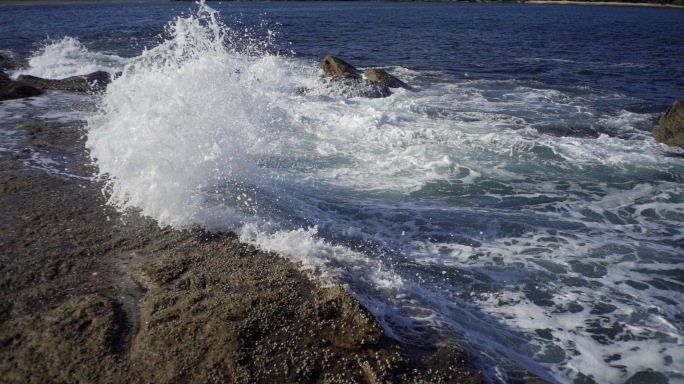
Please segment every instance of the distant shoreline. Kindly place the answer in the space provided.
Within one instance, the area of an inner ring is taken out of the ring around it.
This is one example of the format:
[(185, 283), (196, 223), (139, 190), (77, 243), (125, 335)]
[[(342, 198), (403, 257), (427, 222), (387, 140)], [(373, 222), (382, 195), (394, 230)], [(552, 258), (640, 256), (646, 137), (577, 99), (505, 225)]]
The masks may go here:
[(566, 5), (570, 4), (583, 5), (597, 5), (620, 6), (627, 6), (650, 7), (657, 7), (680, 8), (684, 8), (683, 5), (668, 4), (652, 3), (636, 3), (624, 2), (596, 1), (590, 1), (558, 0), (526, 0), (523, 2), (533, 4), (553, 4)]
[[(655, 7), (684, 8), (684, 0), (679, 4), (668, 4), (644, 2), (632, 3), (633, 2), (613, 1), (561, 0), (522, 0), (518, 1), (512, 0), (411, 0), (346, 0), (349, 1), (373, 1), (396, 2), (482, 2), (486, 3), (493, 2), (501, 3), (516, 2), (534, 4), (553, 4), (566, 5), (570, 4), (583, 5), (635, 6), (642, 7)], [(161, 2), (195, 2), (198, 0), (0, 0), (0, 6), (13, 5), (33, 5), (95, 3), (138, 3)], [(215, 2), (219, 1), (234, 2), (283, 2), (292, 0), (207, 0), (207, 2)], [(338, 0), (293, 0), (295, 1), (340, 1)]]

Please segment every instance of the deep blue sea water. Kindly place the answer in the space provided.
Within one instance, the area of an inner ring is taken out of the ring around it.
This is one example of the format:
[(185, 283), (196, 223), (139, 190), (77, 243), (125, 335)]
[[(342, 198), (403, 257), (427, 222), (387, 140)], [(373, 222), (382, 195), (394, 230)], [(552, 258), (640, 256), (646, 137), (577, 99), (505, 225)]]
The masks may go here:
[[(560, 383), (684, 382), (684, 151), (655, 143), (649, 134), (667, 107), (684, 93), (684, 9), (542, 4), (337, 2), (210, 3), (209, 8), (190, 3), (130, 3), (0, 6), (0, 55), (29, 58), (31, 68), (14, 72), (57, 78), (103, 70), (122, 73), (103, 95), (75, 95), (54, 91), (33, 99), (0, 103), (0, 156), (23, 148), (21, 132), (12, 127), (26, 118), (88, 121), (88, 149), (107, 184), (109, 203), (121, 209), (134, 208), (176, 229), (200, 224), (211, 230), (235, 230), (243, 240), (301, 262), (327, 282), (340, 282), (373, 312), (389, 334), (413, 343), (455, 342), (469, 348), (491, 382), (511, 381), (515, 365)], [(361, 68), (382, 67), (413, 86), (380, 100), (351, 97), (320, 82), (320, 61), (330, 52)], [(31, 166), (72, 178), (57, 159), (32, 147)]]

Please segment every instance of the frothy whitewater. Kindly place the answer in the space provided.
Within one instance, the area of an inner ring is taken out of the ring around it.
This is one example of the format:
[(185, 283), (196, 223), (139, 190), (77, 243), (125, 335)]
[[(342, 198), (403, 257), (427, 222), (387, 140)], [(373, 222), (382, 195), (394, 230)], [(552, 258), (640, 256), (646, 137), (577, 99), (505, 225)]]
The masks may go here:
[[(34, 68), (72, 75), (66, 68), (123, 70), (101, 98), (100, 110), (88, 119), (88, 148), (107, 184), (105, 192), (111, 204), (123, 210), (131, 208), (175, 228), (202, 226), (212, 230), (236, 230), (242, 240), (292, 259), (317, 272), (325, 282), (340, 282), (369, 307), (390, 334), (414, 343), (452, 340), (469, 345), (492, 381), (506, 380), (507, 360), (514, 361), (552, 381), (569, 382), (591, 378), (600, 383), (622, 383), (638, 372), (652, 370), (669, 377), (670, 382), (682, 382), (684, 371), (684, 229), (684, 161), (681, 151), (654, 143), (649, 134), (654, 115), (596, 107), (607, 99), (623, 97), (580, 86), (561, 88), (535, 81), (458, 79), (447, 73), (394, 67), (386, 69), (415, 87), (381, 99), (347, 98), (321, 86), (318, 63), (271, 53), (272, 31), (258, 37), (252, 31), (223, 24), (216, 11), (201, 3), (198, 13), (173, 19), (162, 42), (131, 59), (89, 52), (72, 39), (62, 39), (32, 59)], [(40, 65), (40, 59), (67, 51), (74, 61), (88, 56), (88, 65)]]

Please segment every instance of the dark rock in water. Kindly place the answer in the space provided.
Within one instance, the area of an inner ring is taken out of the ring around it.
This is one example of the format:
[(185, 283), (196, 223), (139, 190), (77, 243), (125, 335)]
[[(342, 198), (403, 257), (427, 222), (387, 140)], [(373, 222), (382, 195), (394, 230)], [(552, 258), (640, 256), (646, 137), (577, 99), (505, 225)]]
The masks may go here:
[(389, 96), (391, 93), (388, 87), (384, 85), (363, 79), (360, 71), (350, 64), (341, 59), (331, 55), (327, 55), (323, 61), (324, 81), (324, 85), (330, 94), (348, 97), (356, 97), (379, 98)]
[(111, 82), (111, 75), (105, 71), (97, 71), (90, 74), (81, 76), (74, 76), (63, 79), (45, 79), (28, 75), (22, 75), (17, 78), (17, 82), (44, 90), (52, 89), (57, 90), (64, 90), (81, 92), (96, 91), (104, 90), (107, 84)]
[(366, 79), (381, 84), (390, 88), (402, 88), (409, 89), (408, 85), (403, 82), (394, 76), (381, 69), (368, 69), (363, 73)]
[(17, 82), (9, 78), (4, 72), (0, 72), (0, 101), (7, 100), (30, 97), (37, 96), (43, 93), (44, 91), (35, 87)]
[(48, 79), (27, 75), (21, 75), (15, 81), (8, 77), (4, 72), (0, 71), (0, 100), (6, 100), (37, 96), (43, 93), (47, 90), (61, 90), (81, 92), (94, 92), (103, 91), (112, 79), (110, 73), (103, 71), (97, 71), (87, 75), (79, 76), (74, 76), (63, 79)]
[(10, 58), (0, 55), (0, 71), (13, 70), (21, 69), (29, 66), (28, 61), (24, 59), (18, 59)]
[(350, 97), (380, 98), (389, 96), (391, 92), (388, 87), (377, 83), (362, 79), (352, 78), (348, 78), (338, 76), (324, 79), (324, 86), (328, 94), (340, 96)]
[(667, 110), (660, 120), (658, 126), (653, 130), (652, 135), (656, 141), (672, 146), (684, 148), (684, 107), (677, 99), (671, 107), (667, 109)]
[(624, 384), (638, 384), (642, 383), (657, 384), (669, 384), (670, 382), (668, 377), (664, 374), (660, 372), (654, 371), (650, 370), (642, 371), (638, 372), (628, 379)]
[(343, 60), (329, 54), (324, 58), (323, 63), (323, 67), (324, 75), (330, 77), (334, 77), (339, 76), (349, 78), (361, 79), (361, 72), (353, 66)]
[(295, 89), (295, 93), (298, 95), (305, 95), (311, 91), (311, 89), (307, 87), (303, 86), (300, 86)]

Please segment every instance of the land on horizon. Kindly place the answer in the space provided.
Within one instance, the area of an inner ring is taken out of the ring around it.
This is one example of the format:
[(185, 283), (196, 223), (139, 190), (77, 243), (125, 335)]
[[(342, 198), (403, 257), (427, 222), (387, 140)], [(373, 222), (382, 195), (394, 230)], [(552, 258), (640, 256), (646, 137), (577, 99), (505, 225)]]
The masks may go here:
[[(684, 0), (380, 0), (378, 1), (399, 2), (470, 2), (523, 3), (546, 4), (579, 4), (602, 5), (652, 6), (661, 6), (684, 7)], [(81, 3), (134, 3), (157, 2), (198, 2), (198, 0), (0, 0), (0, 6), (5, 5), (35, 5), (58, 4)], [(363, 0), (204, 0), (207, 2), (276, 2), (299, 1), (365, 1)]]
[[(468, 2), (491, 3), (531, 3), (578, 4), (613, 5), (655, 6), (684, 6), (684, 0), (376, 0), (376, 1), (399, 2)], [(299, 1), (369, 1), (367, 0), (204, 0), (208, 2), (256, 2), (261, 1), (276, 2)], [(198, 0), (165, 0), (168, 1), (175, 1), (195, 2)], [(84, 2), (89, 0), (80, 0)], [(156, 0), (159, 1), (166, 1), (164, 0)]]

